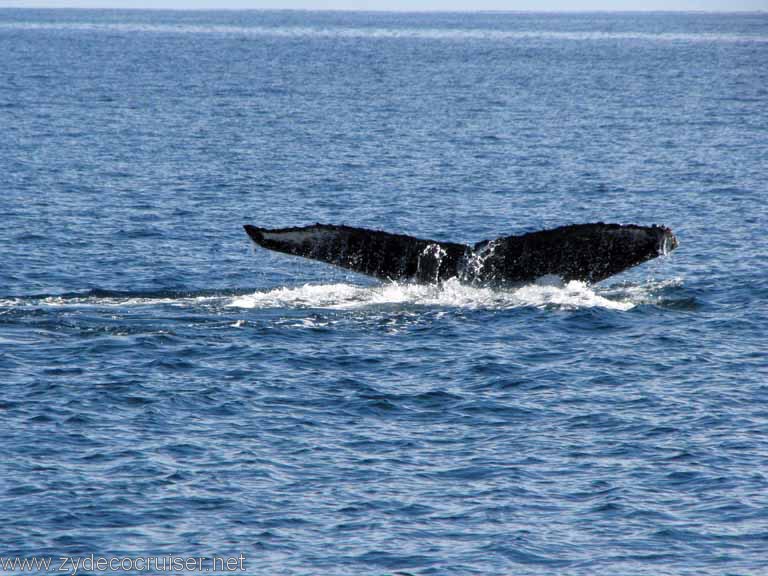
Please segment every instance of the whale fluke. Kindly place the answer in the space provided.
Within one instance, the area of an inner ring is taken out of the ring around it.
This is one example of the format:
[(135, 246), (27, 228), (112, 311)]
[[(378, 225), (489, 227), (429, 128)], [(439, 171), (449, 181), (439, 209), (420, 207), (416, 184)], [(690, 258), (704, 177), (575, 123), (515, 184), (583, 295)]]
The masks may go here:
[(662, 226), (646, 226), (597, 223), (568, 225), (552, 229), (482, 241), (472, 246), (457, 243), (437, 241), (368, 229), (318, 223), (310, 226), (271, 229), (245, 225), (244, 229), (255, 244), (271, 250), (324, 262), (386, 280), (399, 280), (433, 283), (456, 277), (465, 282), (499, 285), (527, 282), (546, 275), (557, 275), (566, 281), (579, 280), (594, 283), (673, 250), (677, 245), (677, 240), (670, 229)]

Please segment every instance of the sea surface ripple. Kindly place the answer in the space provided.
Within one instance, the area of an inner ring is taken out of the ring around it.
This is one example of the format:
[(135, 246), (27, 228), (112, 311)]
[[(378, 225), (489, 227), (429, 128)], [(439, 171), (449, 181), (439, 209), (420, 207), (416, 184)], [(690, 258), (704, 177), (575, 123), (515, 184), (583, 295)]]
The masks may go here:
[[(245, 556), (246, 574), (326, 575), (758, 575), (768, 573), (768, 272), (768, 172), (768, 14), (414, 14), (303, 12), (174, 12), (1, 9), (0, 14), (0, 424), (0, 563), (14, 557)], [(676, 252), (593, 286), (550, 279), (501, 291), (449, 282), (436, 286), (382, 283), (331, 267), (251, 248), (241, 227), (342, 223), (461, 243), (590, 220), (666, 224), (681, 240)]]

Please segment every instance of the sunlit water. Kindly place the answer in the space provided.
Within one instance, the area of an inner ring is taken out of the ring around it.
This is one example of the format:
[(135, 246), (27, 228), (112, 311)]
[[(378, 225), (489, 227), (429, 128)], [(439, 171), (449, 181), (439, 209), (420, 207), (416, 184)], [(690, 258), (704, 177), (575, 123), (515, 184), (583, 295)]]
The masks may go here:
[[(768, 541), (768, 438), (766, 134), (768, 122), (768, 15), (607, 15), (0, 11), (0, 441), (0, 556), (245, 556), (247, 574), (569, 574), (764, 574)], [(437, 285), (382, 283), (313, 262), (251, 248), (241, 224), (280, 227), (327, 221), (465, 243), (576, 222), (593, 221), (670, 225), (681, 242), (675, 252), (593, 286), (551, 278), (502, 290), (450, 281)]]

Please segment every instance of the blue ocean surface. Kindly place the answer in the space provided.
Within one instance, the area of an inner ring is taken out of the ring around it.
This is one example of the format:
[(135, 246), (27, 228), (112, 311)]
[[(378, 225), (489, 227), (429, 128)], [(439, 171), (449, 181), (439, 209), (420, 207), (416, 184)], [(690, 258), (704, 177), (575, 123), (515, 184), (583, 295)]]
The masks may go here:
[[(768, 567), (768, 14), (621, 14), (68, 11), (2, 9), (0, 21), (0, 558), (244, 557), (243, 573), (257, 575), (765, 575)], [(427, 286), (381, 282), (330, 266), (253, 248), (241, 225), (276, 227), (330, 222), (465, 243), (572, 223), (596, 221), (668, 225), (681, 241), (677, 251), (594, 285), (543, 281), (501, 290), (449, 282)], [(161, 574), (133, 568), (79, 570), (79, 574)], [(4, 574), (54, 573), (50, 570), (5, 567)]]

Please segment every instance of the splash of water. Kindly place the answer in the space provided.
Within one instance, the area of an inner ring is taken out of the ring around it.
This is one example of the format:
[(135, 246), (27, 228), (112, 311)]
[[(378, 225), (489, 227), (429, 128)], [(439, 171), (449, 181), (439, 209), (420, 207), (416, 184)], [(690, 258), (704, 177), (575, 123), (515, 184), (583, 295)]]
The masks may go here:
[(256, 309), (276, 308), (349, 310), (391, 305), (475, 309), (508, 309), (526, 307), (561, 310), (596, 308), (625, 311), (639, 305), (663, 305), (670, 298), (669, 291), (675, 291), (683, 285), (681, 278), (657, 281), (649, 280), (640, 284), (621, 284), (608, 287), (591, 286), (579, 281), (564, 282), (556, 276), (542, 277), (534, 283), (503, 289), (492, 288), (463, 283), (455, 278), (437, 284), (413, 284), (385, 283), (367, 286), (344, 283), (322, 284), (307, 284), (295, 287), (284, 287), (244, 294), (137, 294), (104, 295), (94, 294), (0, 298), (0, 315), (19, 308), (91, 308), (95, 309), (131, 307), (168, 306), (186, 308), (213, 307)]
[(535, 283), (508, 290), (500, 290), (463, 284), (454, 278), (440, 284), (424, 285), (390, 283), (369, 287), (340, 284), (307, 285), (291, 288), (282, 288), (234, 297), (229, 306), (243, 308), (275, 308), (296, 307), (342, 309), (352, 309), (394, 304), (477, 309), (503, 309), (526, 307), (573, 309), (597, 307), (616, 310), (629, 310), (636, 305), (630, 300), (618, 300), (605, 297), (583, 282), (573, 281), (563, 284), (558, 278), (545, 277)]
[(448, 254), (439, 244), (435, 243), (427, 246), (418, 257), (417, 266), (417, 271), (416, 276), (421, 279), (430, 281), (435, 283), (439, 282), (440, 272), (445, 256)]

